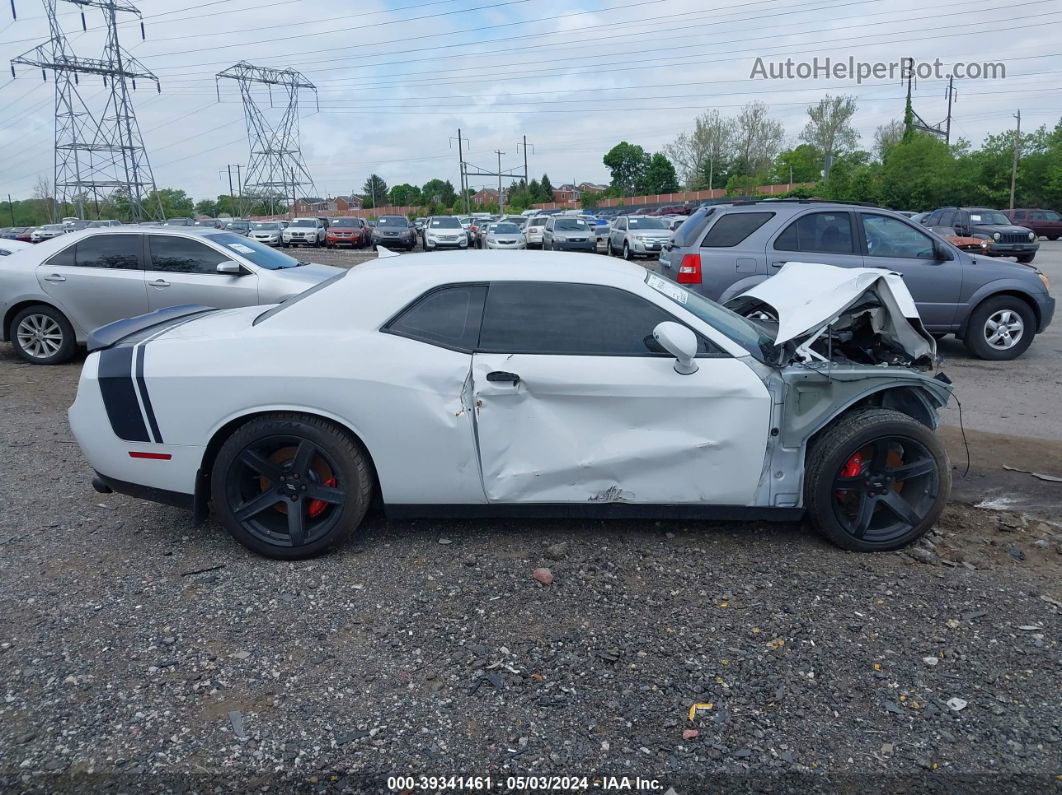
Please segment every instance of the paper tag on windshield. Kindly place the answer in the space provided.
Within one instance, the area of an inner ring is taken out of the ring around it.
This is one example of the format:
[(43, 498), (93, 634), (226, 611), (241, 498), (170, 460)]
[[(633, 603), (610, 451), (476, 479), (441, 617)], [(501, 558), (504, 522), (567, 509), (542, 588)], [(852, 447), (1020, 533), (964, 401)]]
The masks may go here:
[(647, 280), (647, 284), (651, 287), (673, 299), (681, 304), (685, 305), (688, 298), (688, 292), (684, 289), (672, 283), (657, 276), (650, 274)]
[(254, 254), (255, 250), (250, 247), (240, 243), (233, 243), (229, 244), (229, 248), (242, 254)]

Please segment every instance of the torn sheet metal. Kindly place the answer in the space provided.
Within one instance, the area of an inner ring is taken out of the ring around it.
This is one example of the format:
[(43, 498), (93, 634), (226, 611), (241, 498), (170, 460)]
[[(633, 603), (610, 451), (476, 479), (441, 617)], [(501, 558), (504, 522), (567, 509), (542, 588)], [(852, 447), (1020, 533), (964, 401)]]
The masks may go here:
[(805, 348), (828, 326), (843, 327), (852, 325), (854, 315), (868, 313), (871, 328), (889, 343), (905, 352), (914, 361), (925, 358), (935, 359), (935, 341), (922, 325), (915, 303), (900, 274), (876, 268), (846, 268), (817, 263), (789, 262), (774, 276), (756, 285), (728, 303), (728, 307), (741, 314), (759, 303), (765, 303), (773, 309), (777, 320), (776, 344), (781, 345), (791, 341), (806, 342)]
[[(729, 358), (699, 358), (699, 371), (689, 375), (676, 374), (672, 357), (619, 357), (474, 354), (473, 377), (477, 407), (475, 417), (484, 485), (489, 502), (548, 503), (552, 502), (751, 505), (763, 465), (769, 429), (770, 396), (761, 379), (744, 362)], [(519, 381), (487, 381), (487, 374), (497, 371), (519, 375)]]

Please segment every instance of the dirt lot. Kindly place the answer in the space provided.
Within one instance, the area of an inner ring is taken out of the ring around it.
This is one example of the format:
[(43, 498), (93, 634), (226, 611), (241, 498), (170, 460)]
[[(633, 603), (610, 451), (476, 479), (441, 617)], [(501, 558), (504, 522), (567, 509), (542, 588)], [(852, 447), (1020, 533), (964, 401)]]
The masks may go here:
[[(954, 349), (948, 369), (959, 385), (974, 465), (964, 480), (965, 451), (957, 427), (944, 430), (957, 471), (956, 500), (926, 543), (911, 552), (868, 556), (838, 551), (799, 527), (672, 522), (388, 523), (374, 516), (358, 540), (324, 559), (290, 565), (257, 558), (236, 545), (212, 522), (198, 529), (178, 510), (91, 491), (88, 469), (65, 424), (80, 362), (50, 369), (24, 365), (0, 345), (0, 398), (3, 402), (0, 541), (0, 771), (6, 790), (203, 789), (219, 775), (233, 789), (385, 791), (388, 775), (492, 775), (499, 791), (511, 774), (587, 776), (590, 791), (608, 774), (656, 778), (680, 794), (714, 788), (791, 790), (1054, 791), (1062, 757), (1062, 621), (1062, 485), (1001, 467), (1062, 475), (1060, 434), (1025, 432), (1062, 427), (1062, 407), (1050, 397), (1062, 376), (1057, 333), (1035, 344), (1029, 361), (985, 368)], [(1047, 390), (1028, 398), (1037, 415), (1021, 436), (986, 433), (1003, 405), (1024, 400), (1025, 378)], [(549, 567), (557, 579), (545, 588), (530, 576), (535, 566)]]

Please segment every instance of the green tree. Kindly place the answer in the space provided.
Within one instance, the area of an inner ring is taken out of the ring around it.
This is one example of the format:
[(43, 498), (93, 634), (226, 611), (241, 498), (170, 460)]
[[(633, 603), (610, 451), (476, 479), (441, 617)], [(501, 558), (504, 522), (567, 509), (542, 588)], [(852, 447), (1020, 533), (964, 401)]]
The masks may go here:
[(195, 214), (208, 216), (213, 218), (217, 216), (218, 206), (216, 201), (208, 199), (204, 199), (195, 204)]
[(627, 195), (633, 195), (638, 188), (644, 181), (644, 176), (650, 161), (650, 157), (641, 146), (622, 141), (608, 152), (603, 158), (604, 165), (610, 169), (612, 186)]
[(971, 187), (968, 173), (954, 157), (943, 141), (927, 134), (914, 134), (909, 141), (902, 141), (891, 149), (881, 171), (881, 188), (880, 199), (885, 205), (899, 209), (924, 210), (942, 206), (962, 204)]
[(669, 159), (662, 153), (655, 153), (650, 158), (637, 188), (640, 193), (649, 194), (660, 194), (676, 192), (679, 188), (678, 180), (675, 168)]
[(390, 202), (393, 206), (411, 206), (421, 204), (421, 190), (416, 186), (405, 183), (391, 187), (389, 198)]
[(366, 180), (362, 188), (363, 207), (370, 208), (377, 206), (387, 200), (388, 194), (388, 187), (385, 181), (378, 174), (372, 173)]
[(844, 95), (831, 97), (828, 93), (818, 104), (808, 106), (807, 111), (809, 119), (801, 135), (801, 139), (821, 154), (824, 163), (823, 167), (824, 177), (828, 177), (834, 157), (853, 151), (860, 137), (851, 124), (851, 120), (856, 110), (856, 101), (854, 97)]
[(432, 205), (450, 207), (454, 204), (457, 199), (457, 195), (453, 185), (449, 180), (445, 181), (436, 178), (425, 183), (421, 190), (421, 201), (427, 205)]
[(777, 157), (772, 176), (772, 180), (775, 184), (808, 182), (819, 181), (821, 174), (822, 158), (818, 151), (812, 145), (804, 143), (794, 148), (783, 152)]
[(539, 184), (540, 186), (539, 201), (545, 203), (553, 202), (554, 198), (554, 189), (548, 175), (544, 173), (542, 178)]

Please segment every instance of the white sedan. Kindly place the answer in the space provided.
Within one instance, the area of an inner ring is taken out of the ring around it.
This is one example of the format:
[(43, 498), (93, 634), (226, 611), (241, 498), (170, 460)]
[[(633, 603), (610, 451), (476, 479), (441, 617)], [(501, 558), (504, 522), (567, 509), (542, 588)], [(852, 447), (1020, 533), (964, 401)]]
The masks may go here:
[[(632, 264), (563, 253), (491, 252), (409, 256), (363, 264), (272, 308), (175, 307), (103, 327), (94, 332), (69, 421), (94, 470), (94, 486), (189, 508), (201, 519), (210, 509), (238, 541), (264, 555), (292, 560), (317, 555), (355, 533), (374, 497), (391, 516), (566, 516), (797, 519), (803, 515), (838, 545), (864, 551), (894, 549), (923, 535), (941, 512), (950, 484), (948, 457), (933, 431), (951, 387), (929, 374), (936, 351), (899, 279), (882, 271), (792, 264), (745, 297), (744, 311), (770, 315), (777, 325), (748, 319)], [(807, 283), (823, 293), (809, 299)]]

